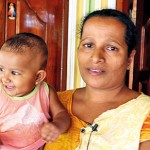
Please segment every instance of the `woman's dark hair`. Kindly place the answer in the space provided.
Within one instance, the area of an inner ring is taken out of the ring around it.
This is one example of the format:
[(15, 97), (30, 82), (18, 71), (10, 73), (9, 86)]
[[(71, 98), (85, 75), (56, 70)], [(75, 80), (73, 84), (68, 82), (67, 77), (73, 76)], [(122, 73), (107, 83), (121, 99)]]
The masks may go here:
[(101, 10), (97, 10), (88, 14), (88, 15), (83, 18), (81, 26), (81, 30), (80, 34), (82, 38), (82, 34), (84, 26), (84, 25), (86, 22), (88, 20), (93, 17), (111, 17), (116, 19), (123, 23), (126, 27), (125, 40), (128, 47), (128, 56), (135, 47), (137, 43), (137, 31), (136, 27), (132, 21), (129, 17), (128, 15), (124, 14), (124, 13), (114, 9), (103, 9)]

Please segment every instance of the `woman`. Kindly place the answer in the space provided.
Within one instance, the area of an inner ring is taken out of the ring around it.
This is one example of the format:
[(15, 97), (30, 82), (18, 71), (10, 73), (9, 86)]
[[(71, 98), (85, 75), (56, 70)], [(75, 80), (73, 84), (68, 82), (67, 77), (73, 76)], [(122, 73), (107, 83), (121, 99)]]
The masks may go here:
[(125, 77), (127, 68), (129, 68), (135, 54), (135, 50), (133, 50), (136, 44), (136, 28), (128, 16), (116, 10), (108, 9), (103, 10), (99, 10), (91, 13), (84, 18), (81, 29), (81, 39), (78, 50), (78, 58), (81, 75), (86, 84), (86, 87), (59, 93), (59, 97), (66, 108), (67, 108), (72, 120), (72, 124), (68, 132), (60, 136), (56, 142), (47, 144), (44, 150), (61, 150), (59, 149), (68, 150), (100, 150), (150, 150), (150, 121), (149, 117), (150, 109), (150, 97), (132, 90), (125, 85)]

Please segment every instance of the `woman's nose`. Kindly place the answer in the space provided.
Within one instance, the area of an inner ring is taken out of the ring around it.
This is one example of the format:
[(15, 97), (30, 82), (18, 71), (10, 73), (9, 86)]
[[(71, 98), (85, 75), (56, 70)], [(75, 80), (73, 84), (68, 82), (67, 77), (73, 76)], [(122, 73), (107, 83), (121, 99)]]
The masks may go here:
[(105, 58), (104, 60), (104, 54), (101, 50), (97, 49), (95, 49), (92, 53), (91, 57), (93, 62), (96, 63), (104, 62)]

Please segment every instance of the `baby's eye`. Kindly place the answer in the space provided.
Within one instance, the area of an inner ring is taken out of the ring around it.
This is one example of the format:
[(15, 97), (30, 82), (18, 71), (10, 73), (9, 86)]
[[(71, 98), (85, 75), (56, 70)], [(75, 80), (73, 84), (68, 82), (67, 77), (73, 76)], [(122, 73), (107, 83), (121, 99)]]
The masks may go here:
[(116, 47), (112, 46), (107, 46), (106, 49), (110, 51), (116, 51), (118, 49)]
[(2, 68), (0, 68), (0, 72), (4, 72), (5, 70)]
[(87, 48), (92, 48), (93, 46), (94, 45), (87, 43), (89, 44), (85, 44), (83, 45)]
[(12, 74), (15, 75), (19, 75), (21, 74), (15, 71), (12, 71)]

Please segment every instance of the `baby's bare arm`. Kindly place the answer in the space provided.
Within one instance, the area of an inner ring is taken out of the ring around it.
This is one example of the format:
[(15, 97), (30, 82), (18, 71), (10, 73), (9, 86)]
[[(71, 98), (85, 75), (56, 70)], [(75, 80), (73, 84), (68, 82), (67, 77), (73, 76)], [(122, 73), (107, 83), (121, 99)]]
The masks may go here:
[(70, 118), (68, 114), (66, 109), (63, 106), (59, 100), (57, 95), (54, 89), (52, 88), (50, 88), (50, 110), (52, 117), (52, 122), (45, 123), (42, 128), (41, 130), (41, 134), (44, 140), (46, 140), (48, 142), (52, 142), (56, 140), (60, 134), (64, 133), (69, 128), (70, 124)]

